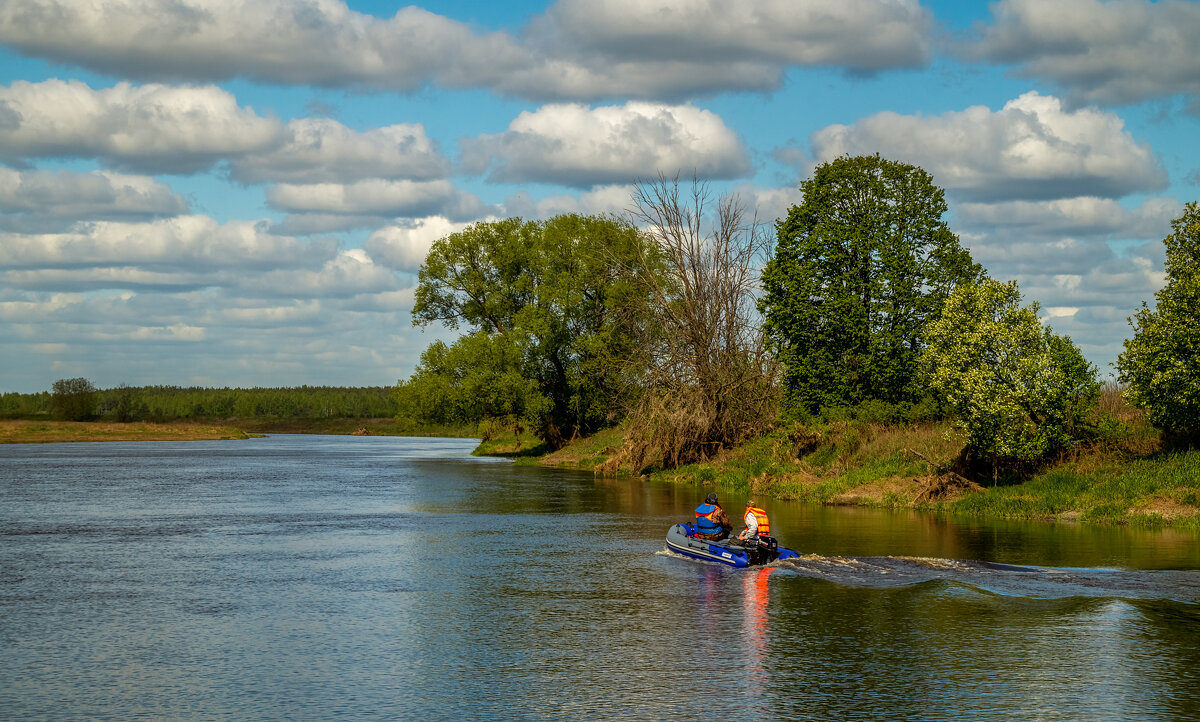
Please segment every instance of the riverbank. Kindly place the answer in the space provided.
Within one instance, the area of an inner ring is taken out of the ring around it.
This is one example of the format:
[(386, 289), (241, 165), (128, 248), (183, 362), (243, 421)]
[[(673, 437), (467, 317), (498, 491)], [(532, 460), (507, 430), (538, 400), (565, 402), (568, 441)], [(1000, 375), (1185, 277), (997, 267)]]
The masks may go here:
[(400, 436), (422, 436), (456, 438), (473, 437), (473, 429), (465, 427), (414, 427), (410, 424), (399, 424), (393, 418), (276, 418), (252, 417), (226, 419), (216, 422), (171, 421), (167, 422), (129, 422), (125, 423), (96, 421), (79, 422), (48, 420), (0, 420), (0, 443), (30, 443), (244, 439), (271, 433)]
[(857, 422), (842, 422), (813, 427), (799, 425), (778, 429), (741, 447), (726, 451), (711, 461), (664, 471), (623, 469), (620, 464), (621, 430), (613, 429), (573, 443), (552, 454), (519, 459), (520, 463), (594, 470), (610, 475), (634, 475), (642, 471), (648, 479), (715, 489), (736, 497), (754, 496), (757, 500), (799, 500), (821, 504), (910, 509), (1001, 518), (1159, 526), (1200, 531), (1200, 451), (1160, 449), (1156, 437), (1133, 433), (1122, 443), (1084, 448), (1024, 480), (970, 481), (949, 471), (962, 448), (948, 424), (924, 424), (895, 427)]
[(241, 429), (227, 425), (188, 423), (159, 423), (141, 422), (119, 423), (55, 421), (0, 420), (0, 443), (48, 443), (71, 442), (138, 441), (225, 440), (250, 438), (251, 434)]

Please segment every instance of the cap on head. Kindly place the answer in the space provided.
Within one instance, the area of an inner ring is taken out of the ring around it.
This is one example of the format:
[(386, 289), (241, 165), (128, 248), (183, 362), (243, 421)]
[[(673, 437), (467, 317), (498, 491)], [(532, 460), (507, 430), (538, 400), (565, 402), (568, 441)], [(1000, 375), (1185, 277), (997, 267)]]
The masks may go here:
[(710, 504), (714, 504), (714, 505), (718, 503), (718, 497), (715, 492), (707, 495), (705, 499), (705, 503)]
[(755, 507), (756, 505), (755, 500), (751, 499), (746, 502), (746, 506), (749, 507)]

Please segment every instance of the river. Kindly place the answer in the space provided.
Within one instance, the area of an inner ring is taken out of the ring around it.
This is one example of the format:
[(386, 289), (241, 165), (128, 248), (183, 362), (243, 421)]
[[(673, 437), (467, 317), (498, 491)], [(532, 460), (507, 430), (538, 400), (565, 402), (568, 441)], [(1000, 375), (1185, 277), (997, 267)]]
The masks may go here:
[[(738, 570), (682, 559), (663, 550), (666, 529), (687, 518), (705, 491), (471, 458), (464, 440), (280, 435), (243, 441), (0, 445), (0, 717), (7, 719), (452, 719), (676, 718), (815, 719), (1200, 719), (1200, 542), (1194, 534), (1078, 525), (946, 519), (907, 512), (821, 507), (763, 500), (780, 543), (805, 556), (760, 570)], [(745, 498), (721, 499), (737, 512)]]

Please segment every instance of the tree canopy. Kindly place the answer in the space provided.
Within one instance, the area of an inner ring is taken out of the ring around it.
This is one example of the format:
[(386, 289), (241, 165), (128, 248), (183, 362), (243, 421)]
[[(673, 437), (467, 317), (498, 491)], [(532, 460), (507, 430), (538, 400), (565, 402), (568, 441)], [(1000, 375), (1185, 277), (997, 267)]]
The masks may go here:
[(777, 224), (777, 249), (761, 275), (765, 293), (761, 303), (767, 337), (785, 367), (784, 386), (788, 405), (809, 413), (876, 400), (892, 403), (916, 400), (923, 394), (918, 381), (918, 358), (925, 344), (924, 326), (938, 315), (944, 301), (957, 285), (979, 279), (984, 275), (943, 219), (947, 208), (943, 192), (921, 168), (875, 156), (842, 157), (816, 167), (813, 177), (800, 185), (805, 198)]
[(931, 388), (945, 399), (967, 434), (966, 451), (976, 460), (1030, 462), (1074, 443), (1084, 415), (1096, 399), (1099, 386), (1093, 368), (1070, 339), (1056, 334), (1039, 321), (1039, 305), (1035, 302), (1023, 308), (1016, 282), (1003, 283), (987, 278), (978, 284), (963, 284), (947, 299), (940, 317), (928, 326), (928, 347), (921, 359)]
[(478, 223), (435, 242), (420, 271), (412, 320), (417, 326), (440, 322), (453, 329), (464, 323), (473, 329), (450, 345), (435, 344), (428, 349), (407, 387), (417, 395), (436, 393), (449, 401), (457, 421), (477, 421), (492, 415), (522, 416), (554, 448), (577, 432), (588, 433), (610, 423), (633, 371), (626, 365), (633, 343), (630, 331), (638, 304), (628, 273), (643, 262), (640, 234), (630, 224), (614, 218), (571, 214), (537, 222), (514, 219)]
[(54, 382), (51, 391), (51, 407), (52, 413), (56, 418), (65, 420), (78, 421), (88, 420), (95, 415), (97, 390), (87, 378), (60, 379)]
[(1121, 380), (1129, 385), (1124, 395), (1136, 406), (1149, 409), (1151, 421), (1155, 426), (1171, 433), (1192, 436), (1200, 434), (1200, 293), (1200, 204), (1194, 202), (1186, 205), (1183, 215), (1173, 221), (1173, 233), (1164, 239), (1166, 250), (1166, 285), (1155, 294), (1157, 308), (1151, 309), (1143, 301), (1142, 308), (1129, 319), (1135, 334), (1124, 342), (1124, 351), (1118, 359)]

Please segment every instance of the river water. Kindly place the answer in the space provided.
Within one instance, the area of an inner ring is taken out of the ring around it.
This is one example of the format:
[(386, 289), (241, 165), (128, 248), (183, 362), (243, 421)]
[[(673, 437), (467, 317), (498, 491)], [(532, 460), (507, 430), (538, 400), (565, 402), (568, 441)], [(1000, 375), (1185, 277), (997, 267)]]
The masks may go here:
[[(245, 441), (0, 445), (0, 717), (7, 719), (123, 719), (548, 718), (945, 719), (1200, 719), (1200, 542), (1194, 534), (1063, 524), (1002, 523), (764, 501), (779, 540), (804, 558), (758, 570), (737, 570), (684, 559), (663, 551), (667, 527), (690, 516), (704, 490), (525, 467), (468, 456), (472, 441), (283, 435)], [(745, 498), (722, 499), (736, 511)]]

